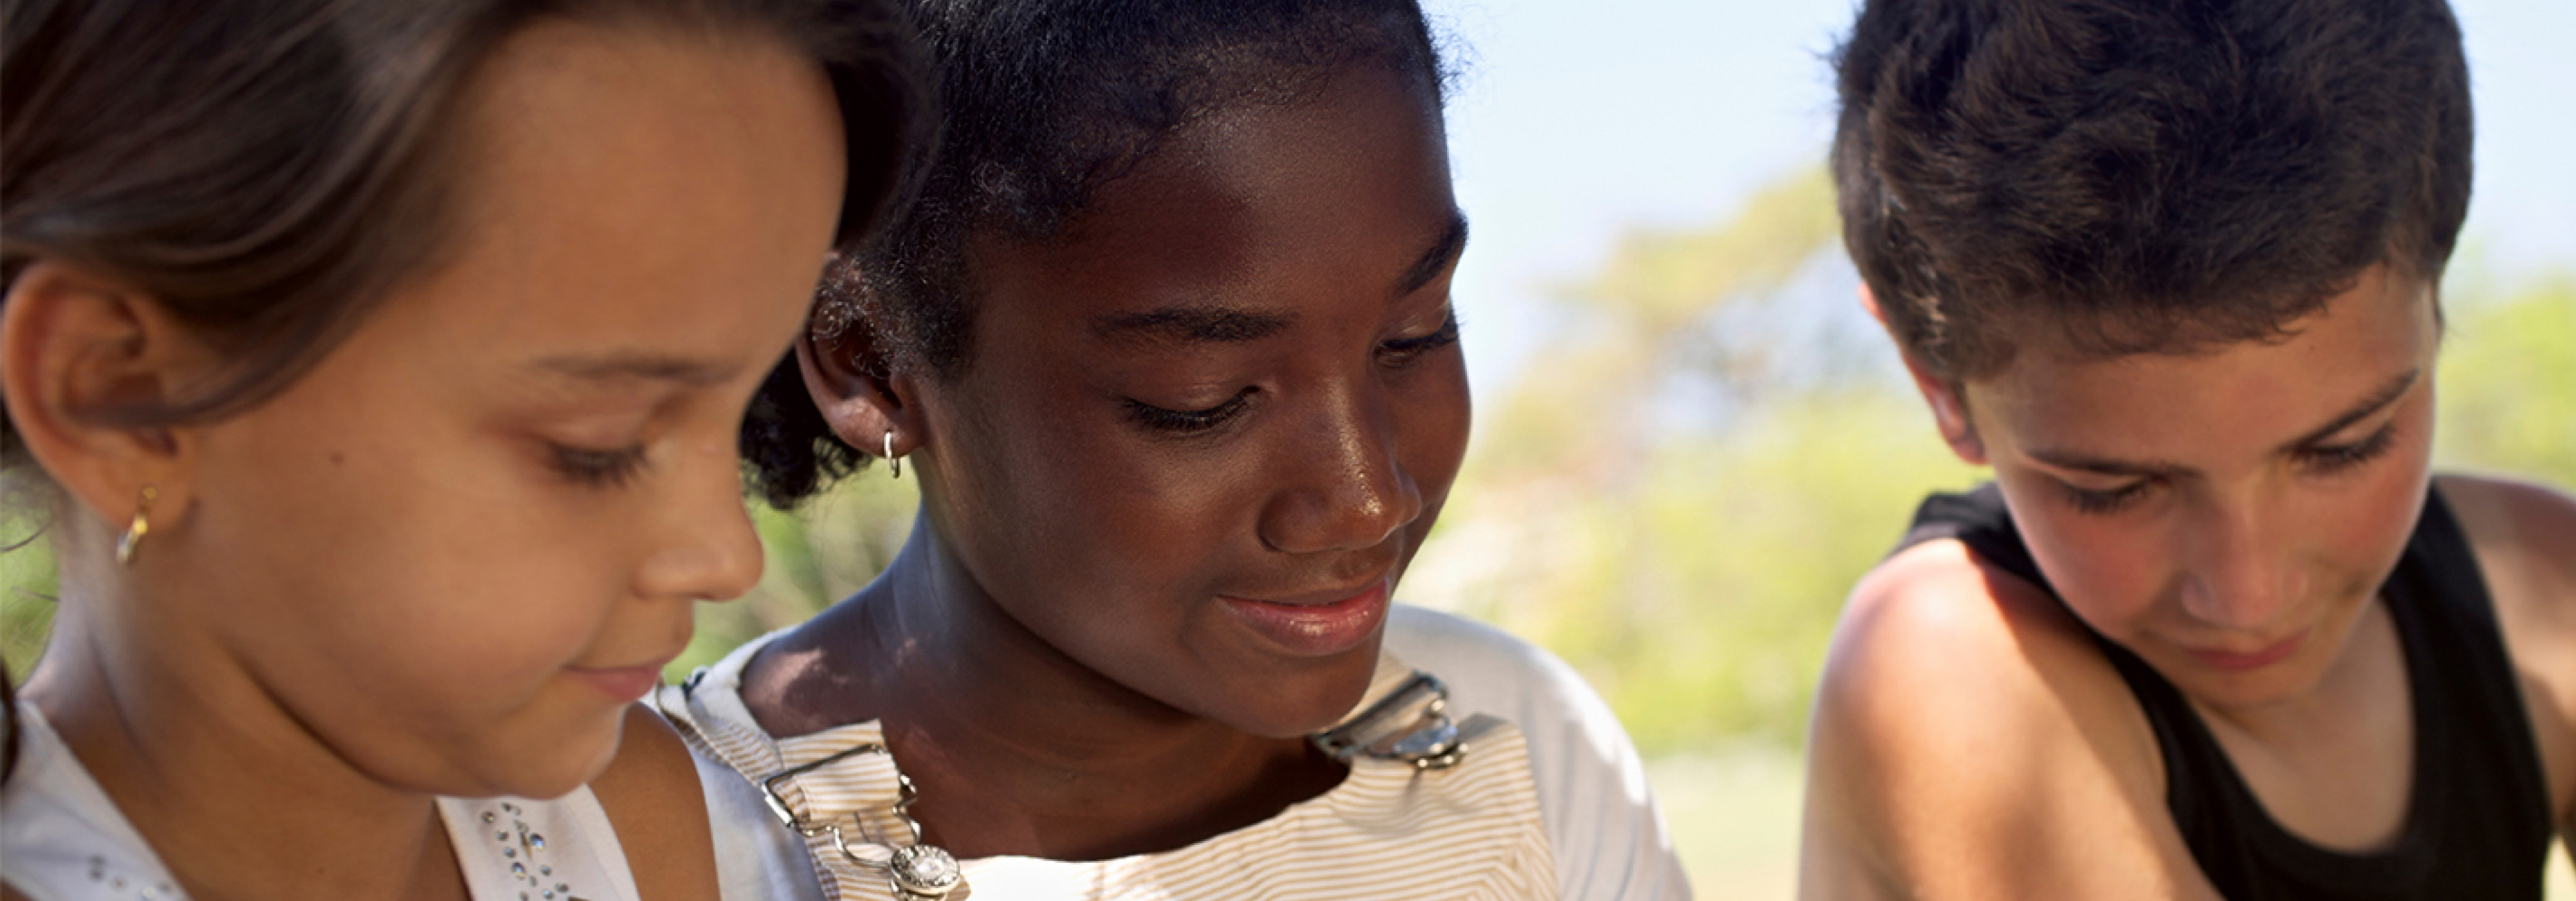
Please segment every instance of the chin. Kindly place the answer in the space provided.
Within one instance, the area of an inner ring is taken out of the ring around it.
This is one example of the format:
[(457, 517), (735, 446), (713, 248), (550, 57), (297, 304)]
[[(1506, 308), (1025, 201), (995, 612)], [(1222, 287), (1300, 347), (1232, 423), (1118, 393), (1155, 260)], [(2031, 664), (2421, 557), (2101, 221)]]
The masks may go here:
[(1224, 719), (1237, 728), (1251, 734), (1275, 738), (1303, 737), (1328, 729), (1354, 713), (1368, 691), (1378, 656), (1373, 642), (1365, 655), (1353, 655), (1366, 661), (1365, 666), (1337, 663), (1327, 672), (1316, 672), (1303, 679), (1273, 681), (1271, 690), (1260, 697), (1257, 709), (1240, 709)]
[(2150, 661), (2153, 668), (2186, 697), (2204, 706), (2225, 710), (2251, 710), (2298, 699), (2313, 691), (2322, 680), (2326, 661), (2301, 656), (2258, 670), (2246, 672), (2226, 672), (2202, 666), (2185, 655), (2179, 666), (2190, 668), (2179, 672), (2171, 661)]
[(549, 737), (541, 739), (523, 738), (506, 743), (514, 750), (483, 752), (471, 765), (486, 771), (478, 773), (487, 788), (474, 796), (506, 795), (539, 800), (555, 799), (591, 782), (606, 770), (621, 746), (625, 710), (621, 707), (601, 721), (559, 725), (554, 729), (525, 731)]

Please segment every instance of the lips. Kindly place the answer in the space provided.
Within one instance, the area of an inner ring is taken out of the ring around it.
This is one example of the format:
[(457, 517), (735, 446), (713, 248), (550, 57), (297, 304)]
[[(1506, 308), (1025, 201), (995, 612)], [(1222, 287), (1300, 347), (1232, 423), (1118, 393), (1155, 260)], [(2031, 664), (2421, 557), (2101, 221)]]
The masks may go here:
[(612, 668), (568, 667), (562, 672), (576, 681), (592, 686), (618, 702), (631, 702), (639, 699), (659, 684), (663, 667), (651, 665), (638, 665)]
[(2274, 644), (2247, 652), (2240, 652), (2212, 649), (2186, 649), (2190, 655), (2204, 664), (2216, 669), (2232, 672), (2245, 672), (2259, 669), (2281, 662), (2296, 653), (2303, 645), (2309, 633), (2304, 631)]
[(1381, 577), (1356, 592), (1343, 597), (1297, 598), (1265, 600), (1220, 596), (1223, 606), (1250, 630), (1289, 655), (1300, 657), (1324, 657), (1353, 650), (1377, 633), (1387, 614), (1390, 594), (1389, 578)]

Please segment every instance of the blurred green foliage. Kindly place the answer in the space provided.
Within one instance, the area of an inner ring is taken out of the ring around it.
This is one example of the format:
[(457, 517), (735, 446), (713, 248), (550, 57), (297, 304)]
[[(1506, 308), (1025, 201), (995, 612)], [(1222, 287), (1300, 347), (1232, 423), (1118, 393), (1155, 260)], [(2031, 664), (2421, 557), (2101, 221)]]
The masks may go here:
[(51, 624), (59, 578), (52, 553), (38, 536), (42, 525), (37, 511), (26, 508), (43, 503), (44, 492), (18, 490), (17, 480), (31, 476), (14, 472), (0, 472), (0, 479), (12, 483), (0, 486), (0, 497), (15, 503), (0, 512), (0, 548), (15, 548), (0, 552), (0, 659), (7, 661), (7, 676), (13, 685), (22, 681), (41, 652)]
[[(1406, 578), (1405, 600), (1488, 619), (1554, 650), (1595, 681), (1649, 755), (1743, 743), (1793, 749), (1802, 737), (1811, 688), (1846, 590), (1891, 547), (1923, 492), (1965, 487), (1980, 477), (1938, 443), (1888, 344), (1860, 312), (1841, 264), (1830, 190), (1820, 173), (1801, 174), (1759, 195), (1738, 216), (1704, 229), (1639, 233), (1617, 248), (1598, 273), (1559, 291), (1557, 342), (1537, 352), (1506, 396), (1486, 399), (1476, 445), (1438, 530)], [(2445, 466), (2509, 471), (2576, 487), (2576, 278), (2450, 298), (2438, 453)], [(696, 640), (669, 674), (676, 679), (754, 636), (798, 622), (868, 581), (899, 549), (918, 505), (912, 486), (871, 469), (792, 514), (754, 509), (769, 560), (762, 584), (742, 601), (700, 606)], [(36, 659), (52, 612), (55, 569), (41, 542), (0, 555), (0, 648), (16, 678)], [(22, 509), (0, 539), (18, 541), (31, 533)]]
[(1812, 276), (1839, 246), (1831, 190), (1821, 173), (1806, 173), (1757, 195), (1737, 218), (1701, 230), (1639, 233), (1623, 243), (1594, 277), (1560, 291), (1563, 340), (1539, 351), (1485, 424), (1441, 526), (1409, 578), (1408, 600), (1488, 619), (1552, 649), (1594, 681), (1648, 755), (1743, 741), (1795, 747), (1843, 593), (1894, 544), (1925, 491), (1968, 487), (1977, 475), (1942, 446), (1847, 285), (1819, 289)]
[(2448, 332), (2438, 375), (2437, 459), (2447, 466), (2488, 470), (2536, 478), (2568, 490), (2576, 490), (2576, 273), (2497, 296), (2456, 297), (2447, 300)]

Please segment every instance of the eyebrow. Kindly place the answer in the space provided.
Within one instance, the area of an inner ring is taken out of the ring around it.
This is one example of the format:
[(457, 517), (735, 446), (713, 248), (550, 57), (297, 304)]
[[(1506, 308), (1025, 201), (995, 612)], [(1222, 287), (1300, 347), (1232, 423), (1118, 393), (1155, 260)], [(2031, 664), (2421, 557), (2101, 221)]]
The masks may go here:
[(1096, 318), (1091, 325), (1094, 335), (1113, 340), (1182, 344), (1244, 343), (1269, 337), (1287, 329), (1296, 321), (1292, 314), (1257, 311), (1215, 304), (1189, 304), (1165, 307), (1142, 312), (1113, 314)]
[(598, 354), (566, 355), (543, 358), (532, 364), (532, 368), (580, 380), (598, 382), (643, 381), (671, 382), (691, 387), (704, 387), (727, 382), (735, 373), (736, 367), (709, 363), (681, 357), (630, 350), (621, 350)]
[(2390, 406), (2407, 393), (2421, 376), (2421, 369), (2411, 369), (2388, 381), (2380, 389), (2321, 426), (2281, 446), (2279, 450), (2284, 453), (2319, 443), (2328, 437)]
[[(2374, 392), (2320, 426), (2280, 445), (2275, 453), (2287, 454), (2312, 445), (2388, 407), (2407, 393), (2421, 376), (2421, 369), (2412, 369), (2390, 380)], [(2121, 460), (2058, 450), (2039, 449), (2026, 452), (2030, 458), (2061, 468), (2117, 476), (2174, 476), (2194, 473), (2194, 468), (2170, 462)]]
[[(1093, 334), (1105, 339), (1175, 344), (1233, 344), (1262, 340), (1289, 329), (1297, 321), (1292, 313), (1262, 311), (1213, 303), (1194, 303), (1169, 306), (1140, 312), (1110, 314), (1096, 318), (1090, 323)], [(1463, 213), (1453, 210), (1441, 232), (1396, 281), (1393, 294), (1401, 298), (1427, 285), (1462, 255), (1469, 229)]]
[(1461, 257), (1468, 239), (1468, 223), (1462, 212), (1453, 209), (1448, 222), (1432, 244), (1405, 273), (1396, 285), (1396, 296), (1404, 296), (1420, 290)]

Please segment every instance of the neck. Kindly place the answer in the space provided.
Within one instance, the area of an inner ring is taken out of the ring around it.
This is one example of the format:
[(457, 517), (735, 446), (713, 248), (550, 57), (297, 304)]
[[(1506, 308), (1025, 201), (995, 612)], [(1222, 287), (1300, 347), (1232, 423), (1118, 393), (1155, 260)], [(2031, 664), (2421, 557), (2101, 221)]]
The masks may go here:
[(755, 683), (782, 684), (778, 677), (746, 675), (746, 701), (774, 734), (797, 734), (851, 721), (880, 720), (889, 747), (921, 791), (915, 812), (932, 841), (965, 858), (1008, 854), (1067, 859), (1099, 859), (1180, 847), (1272, 816), (1285, 806), (1328, 790), (1346, 771), (1297, 739), (1264, 738), (1185, 712), (1128, 688), (1065, 654), (1018, 622), (971, 578), (923, 521), (893, 565), (871, 585), (765, 653), (754, 667), (776, 660), (785, 692), (755, 691)]
[(2325, 847), (2357, 853), (2385, 848), (2403, 834), (2413, 792), (2416, 728), (2402, 645), (2383, 602), (2371, 602), (2359, 615), (2351, 636), (2315, 687), (2292, 698), (2252, 708), (2222, 709), (2194, 702), (2218, 744), (2268, 814), (2292, 834)]
[(204, 901), (291, 897), (462, 898), (461, 877), (431, 797), (381, 784), (336, 755), (265, 692), (241, 665), (191, 631), (149, 616), (116, 616), (132, 609), (81, 587), (66, 574), (64, 598), (46, 656), (27, 686), (26, 697), (43, 711), (81, 763), (191, 897)]

